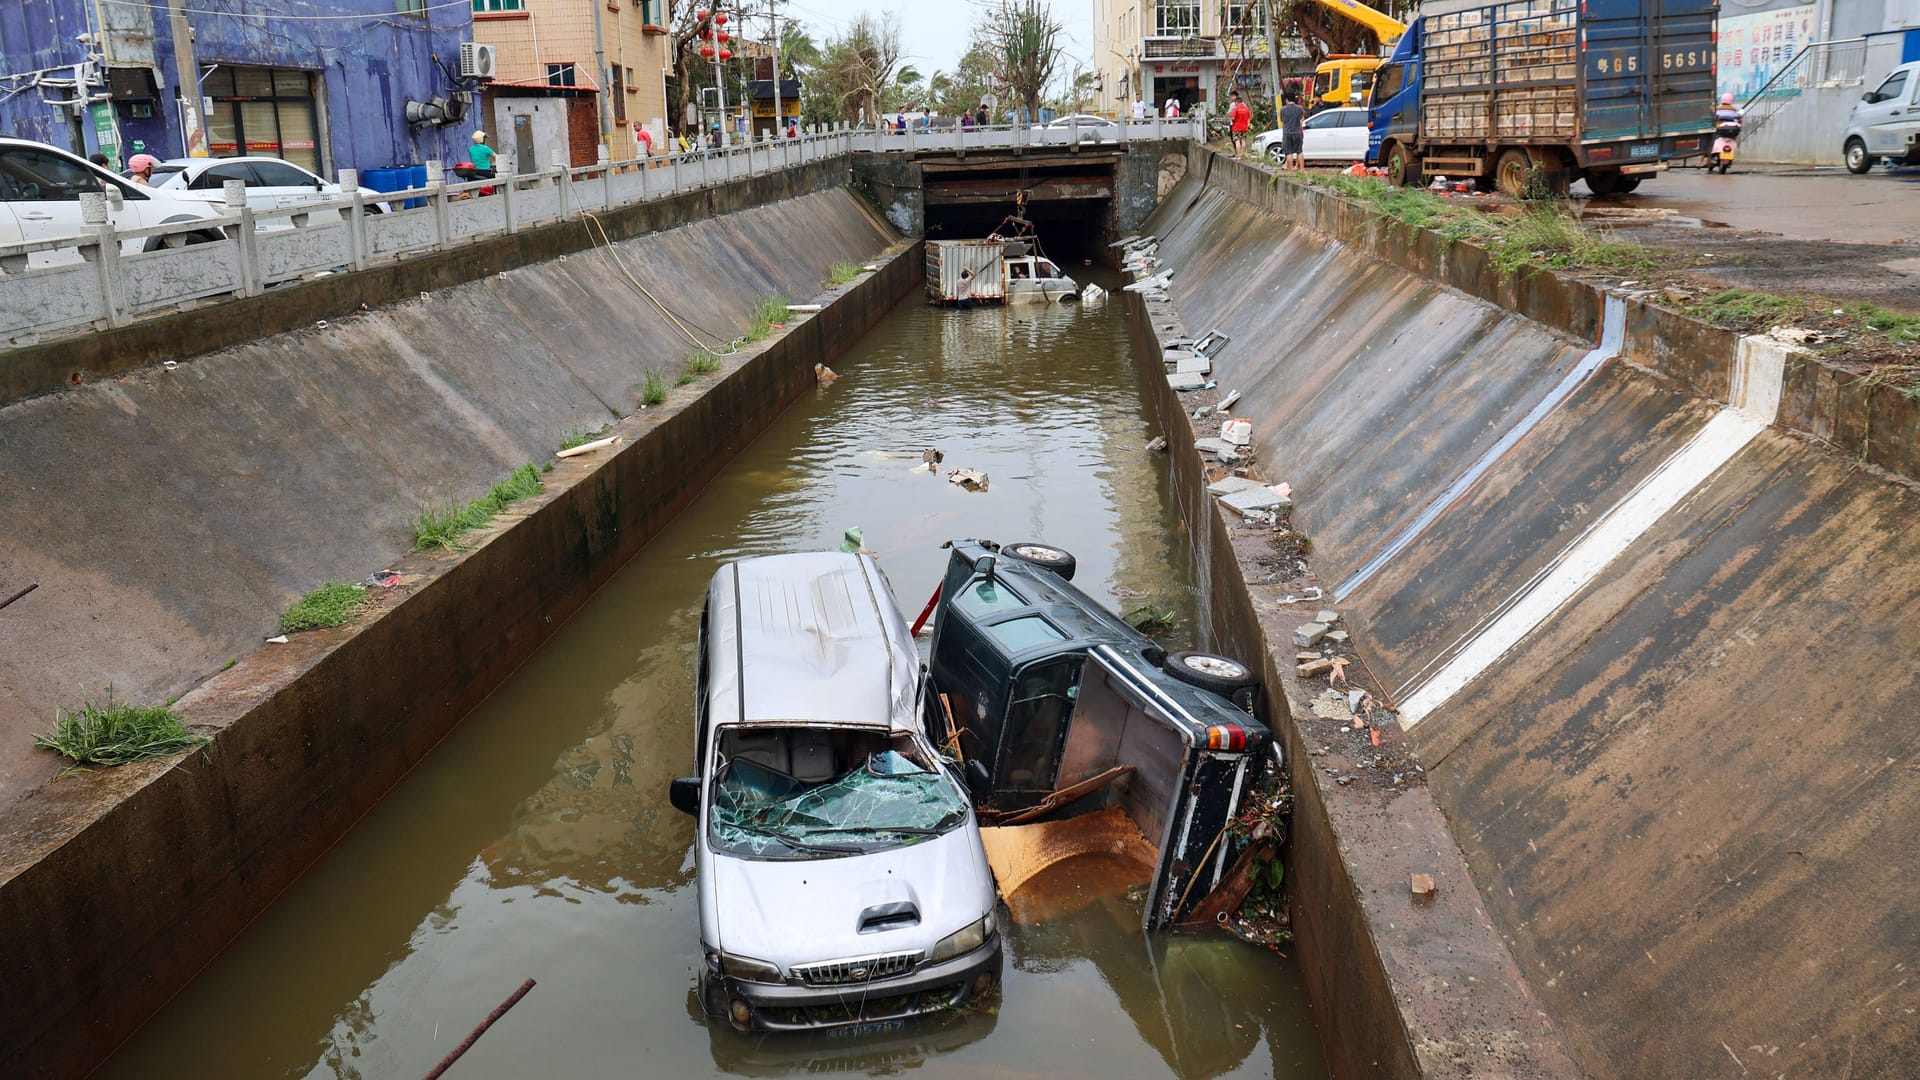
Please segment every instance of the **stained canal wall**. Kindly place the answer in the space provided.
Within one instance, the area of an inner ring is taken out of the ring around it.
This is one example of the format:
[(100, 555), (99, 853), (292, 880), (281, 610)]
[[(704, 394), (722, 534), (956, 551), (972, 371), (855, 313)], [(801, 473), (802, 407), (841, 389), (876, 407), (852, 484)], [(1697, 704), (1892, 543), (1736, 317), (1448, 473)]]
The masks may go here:
[[(1166, 302), (1134, 304), (1141, 332), (1160, 341), (1217, 327), (1234, 338), (1214, 362), (1215, 395), (1157, 394), (1223, 646), (1264, 660), (1298, 798), (1291, 875), (1302, 964), (1337, 1074), (1428, 1076), (1896, 1075), (1920, 1052), (1920, 993), (1906, 976), (1920, 932), (1920, 900), (1904, 882), (1920, 837), (1920, 726), (1916, 723), (1920, 540), (1913, 534), (1916, 409), (1835, 368), (1691, 322), (1650, 303), (1544, 273), (1503, 280), (1482, 250), (1382, 223), (1360, 207), (1197, 148), (1189, 180), (1148, 224), (1174, 274)], [(1244, 394), (1230, 413), (1252, 421), (1259, 474), (1294, 486), (1293, 523), (1311, 539), (1311, 579), (1290, 578), (1271, 532), (1211, 503), (1191, 441), (1218, 428), (1186, 414), (1231, 389)], [(1357, 730), (1327, 706), (1327, 676), (1300, 677), (1289, 636), (1324, 607), (1341, 613), (1356, 682), (1398, 707), (1393, 721)], [(1438, 880), (1432, 899), (1410, 895), (1414, 873)]]
[[(615, 225), (613, 251), (576, 237), (530, 236), (531, 251), (575, 250), (565, 259), (489, 249), (471, 255), (521, 267), (487, 275), (438, 257), (373, 285), (397, 296), (451, 278), (468, 283), (256, 341), (224, 322), (207, 333), (249, 343), (122, 375), (9, 404), (0, 419), (0, 572), (40, 586), (0, 615), (6, 809), (0, 811), (0, 1058), (14, 1076), (80, 1076), (117, 1046), (367, 810), (771, 420), (920, 280), (921, 256), (845, 190), (845, 172), (818, 172), (814, 191), (722, 189)], [(181, 717), (215, 736), (210, 745), (167, 764), (130, 766), (49, 782), (58, 760), (24, 747), (58, 707), (111, 686), (125, 700), (178, 699)], [(411, 516), (423, 506), (472, 499), (521, 463), (548, 461), (566, 433), (611, 425), (618, 448), (556, 465), (540, 495), (515, 505), (461, 554), (412, 554)], [(649, 370), (672, 388), (690, 346), (675, 322), (726, 338), (745, 332), (756, 299), (773, 295), (828, 304), (641, 410)], [(288, 602), (327, 579), (355, 580), (389, 567), (401, 576), (358, 622), (261, 647)], [(326, 280), (290, 293), (289, 305), (338, 303), (341, 285)], [(822, 292), (834, 264), (879, 259), (879, 270)], [(129, 349), (151, 348), (153, 328), (133, 327), (119, 341)], [(87, 347), (106, 364), (112, 342)]]

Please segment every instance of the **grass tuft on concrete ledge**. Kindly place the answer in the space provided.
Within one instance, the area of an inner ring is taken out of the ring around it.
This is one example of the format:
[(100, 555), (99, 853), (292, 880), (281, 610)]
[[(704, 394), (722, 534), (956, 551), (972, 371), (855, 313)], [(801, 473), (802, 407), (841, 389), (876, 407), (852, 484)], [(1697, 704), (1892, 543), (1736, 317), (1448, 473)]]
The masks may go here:
[(82, 771), (95, 766), (110, 767), (168, 755), (207, 743), (208, 737), (190, 730), (166, 705), (138, 706), (115, 700), (111, 686), (103, 705), (87, 700), (77, 710), (58, 710), (53, 730), (35, 737), (35, 745), (61, 754), (76, 763), (69, 771)]
[(464, 533), (483, 526), (512, 503), (544, 491), (539, 469), (531, 463), (518, 468), (505, 480), (493, 486), (485, 495), (462, 506), (455, 504), (423, 509), (415, 518), (416, 543), (413, 550), (456, 549)]
[(288, 608), (281, 618), (280, 629), (284, 634), (338, 626), (352, 619), (369, 600), (365, 586), (346, 582), (330, 582), (308, 593)]

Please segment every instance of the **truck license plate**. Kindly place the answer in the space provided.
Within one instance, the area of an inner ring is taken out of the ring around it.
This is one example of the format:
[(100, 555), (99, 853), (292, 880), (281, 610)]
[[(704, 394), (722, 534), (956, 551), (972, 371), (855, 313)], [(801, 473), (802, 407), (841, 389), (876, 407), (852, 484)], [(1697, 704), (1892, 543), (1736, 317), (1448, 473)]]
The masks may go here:
[(1654, 143), (1633, 145), (1629, 150), (1629, 158), (1657, 158), (1659, 154), (1659, 143)]

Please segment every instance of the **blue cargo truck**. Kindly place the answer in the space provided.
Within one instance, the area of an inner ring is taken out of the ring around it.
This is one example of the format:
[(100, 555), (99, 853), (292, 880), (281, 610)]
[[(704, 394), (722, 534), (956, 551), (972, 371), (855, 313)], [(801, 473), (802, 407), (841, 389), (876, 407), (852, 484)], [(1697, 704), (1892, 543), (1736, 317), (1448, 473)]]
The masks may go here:
[(1376, 76), (1370, 103), (1369, 161), (1384, 166), (1392, 182), (1413, 185), (1435, 176), (1474, 180), (1482, 188), (1520, 196), (1532, 187), (1560, 195), (1581, 178), (1596, 195), (1629, 192), (1668, 161), (1707, 153), (1714, 128), (1717, 0), (1511, 0), (1501, 3), (1432, 0), (1425, 4)]

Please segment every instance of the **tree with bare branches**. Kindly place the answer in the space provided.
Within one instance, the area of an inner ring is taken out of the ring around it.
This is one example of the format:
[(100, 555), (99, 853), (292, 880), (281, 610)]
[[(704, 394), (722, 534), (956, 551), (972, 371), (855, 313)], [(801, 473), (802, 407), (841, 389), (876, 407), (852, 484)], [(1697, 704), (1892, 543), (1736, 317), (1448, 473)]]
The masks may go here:
[(870, 124), (878, 117), (899, 74), (903, 52), (899, 16), (890, 11), (877, 18), (867, 14), (859, 15), (844, 31), (828, 39), (823, 46), (819, 63), (808, 72), (808, 91), (823, 109), (841, 119), (860, 119)]
[(1062, 53), (1063, 25), (1053, 15), (1047, 0), (999, 0), (981, 5), (983, 21), (976, 26), (976, 35), (985, 43), (998, 66), (999, 81), (1008, 88), (1013, 100), (1025, 109), (1029, 120), (1038, 118), (1043, 90), (1053, 78)]

